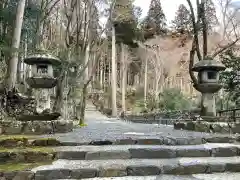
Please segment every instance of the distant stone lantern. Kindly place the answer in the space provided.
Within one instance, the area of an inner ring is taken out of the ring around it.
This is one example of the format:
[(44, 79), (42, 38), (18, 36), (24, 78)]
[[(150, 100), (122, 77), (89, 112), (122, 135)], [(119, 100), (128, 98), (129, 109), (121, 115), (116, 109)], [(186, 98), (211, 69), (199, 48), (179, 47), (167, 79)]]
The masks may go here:
[(238, 83), (240, 83), (240, 71), (237, 71), (236, 74), (235, 79), (234, 77), (233, 82)]
[(203, 110), (202, 115), (209, 116), (216, 116), (215, 94), (216, 93), (220, 90), (222, 86), (219, 82), (219, 72), (225, 70), (225, 66), (220, 62), (214, 60), (210, 58), (207, 58), (209, 59), (199, 61), (199, 62), (194, 65), (192, 69), (193, 71), (198, 72), (198, 84), (195, 85), (196, 90), (197, 90), (202, 93), (202, 101), (204, 109)]
[(25, 63), (31, 66), (31, 74), (26, 80), (26, 81), (31, 88), (35, 89), (35, 95), (37, 99), (37, 112), (40, 113), (44, 111), (45, 110), (49, 110), (49, 112), (51, 108), (50, 105), (50, 93), (48, 93), (48, 90), (55, 87), (57, 83), (57, 78), (54, 77), (53, 68), (53, 66), (57, 66), (61, 64), (61, 61), (57, 58), (53, 56), (46, 54), (37, 54), (30, 56), (25, 59), (24, 60)]

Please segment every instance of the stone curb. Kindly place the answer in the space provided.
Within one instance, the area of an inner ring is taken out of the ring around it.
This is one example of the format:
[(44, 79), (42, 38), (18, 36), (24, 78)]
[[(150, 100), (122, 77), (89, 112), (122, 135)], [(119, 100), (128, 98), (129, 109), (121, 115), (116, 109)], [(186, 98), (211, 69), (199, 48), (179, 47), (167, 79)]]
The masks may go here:
[(105, 162), (93, 161), (88, 162), (84, 161), (66, 161), (62, 164), (57, 164), (50, 166), (46, 166), (42, 169), (38, 168), (34, 170), (35, 174), (35, 180), (39, 180), (66, 179), (79, 179), (83, 178), (106, 177), (113, 177), (136, 176), (147, 176), (164, 174), (177, 175), (185, 175), (196, 174), (211, 173), (234, 172), (240, 172), (240, 160), (238, 157), (238, 161), (234, 158), (228, 159), (220, 158), (212, 160), (211, 158), (202, 160), (185, 158), (178, 158), (173, 161), (168, 159), (162, 160), (151, 160), (147, 159), (141, 160), (114, 160)]
[[(240, 179), (240, 173), (216, 173), (212, 174), (203, 174), (185, 175), (178, 176), (176, 175), (168, 175), (150, 176), (137, 176), (119, 177), (101, 178), (96, 178), (84, 179), (87, 180), (198, 180), (203, 179), (208, 180), (206, 179), (217, 180), (221, 180), (225, 179), (230, 180), (235, 180)], [(63, 180), (77, 180), (75, 179), (60, 179)], [(60, 180), (59, 178), (58, 180)]]
[(230, 136), (215, 136), (190, 138), (178, 138), (169, 136), (167, 137), (154, 138), (136, 139), (130, 139), (132, 138), (126, 139), (106, 140), (97, 140), (86, 142), (79, 143), (75, 142), (61, 142), (62, 147), (63, 146), (72, 146), (91, 145), (99, 146), (104, 145), (196, 145), (208, 143), (233, 143), (240, 140), (238, 137)]
[(56, 158), (58, 159), (81, 160), (97, 160), (120, 159), (157, 159), (166, 158), (189, 157), (225, 157), (240, 156), (240, 145), (228, 144), (208, 144), (204, 145), (179, 146), (149, 146), (145, 145), (109, 146), (103, 147), (105, 146), (100, 146), (72, 147), (68, 147), (60, 148), (62, 147), (56, 149), (57, 153)]

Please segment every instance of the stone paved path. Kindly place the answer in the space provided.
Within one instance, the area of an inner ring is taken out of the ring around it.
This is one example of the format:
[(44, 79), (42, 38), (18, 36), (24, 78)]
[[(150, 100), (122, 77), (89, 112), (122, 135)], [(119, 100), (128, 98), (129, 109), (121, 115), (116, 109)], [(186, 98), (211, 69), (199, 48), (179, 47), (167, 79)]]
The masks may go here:
[(217, 135), (205, 133), (188, 131), (176, 130), (171, 126), (153, 124), (149, 124), (133, 123), (117, 119), (118, 118), (109, 118), (101, 114), (100, 112), (96, 111), (94, 105), (88, 105), (86, 113), (86, 122), (87, 126), (85, 127), (74, 129), (74, 131), (69, 133), (63, 134), (47, 135), (50, 136), (55, 137), (61, 141), (66, 142), (81, 143), (93, 141), (108, 140), (113, 141), (117, 139), (126, 139), (130, 138), (135, 139), (143, 139), (147, 138), (150, 139), (154, 139), (163, 137), (180, 138), (189, 138), (187, 139), (196, 138), (208, 137), (219, 136), (229, 136), (228, 134), (224, 135)]

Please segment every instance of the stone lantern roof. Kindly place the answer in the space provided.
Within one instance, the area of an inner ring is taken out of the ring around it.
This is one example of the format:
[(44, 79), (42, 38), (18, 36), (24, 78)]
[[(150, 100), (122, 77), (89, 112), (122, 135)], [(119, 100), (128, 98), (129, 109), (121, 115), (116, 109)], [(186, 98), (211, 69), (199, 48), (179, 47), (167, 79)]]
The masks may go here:
[(206, 59), (208, 60), (202, 60), (195, 64), (192, 69), (193, 71), (198, 72), (204, 70), (214, 70), (218, 71), (225, 70), (226, 68), (222, 63), (217, 61), (210, 58)]
[(29, 56), (24, 59), (24, 62), (29, 65), (40, 64), (49, 64), (56, 65), (56, 66), (61, 64), (61, 63), (60, 59), (49, 54), (34, 54), (30, 56)]

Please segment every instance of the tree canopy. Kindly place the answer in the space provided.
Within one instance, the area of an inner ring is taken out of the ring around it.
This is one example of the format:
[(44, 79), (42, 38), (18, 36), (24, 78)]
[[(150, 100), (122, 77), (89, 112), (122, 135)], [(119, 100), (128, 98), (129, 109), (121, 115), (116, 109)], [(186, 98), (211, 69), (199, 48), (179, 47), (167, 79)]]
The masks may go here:
[(164, 13), (162, 7), (160, 0), (151, 0), (151, 1), (148, 13), (145, 19), (144, 18), (143, 26), (146, 36), (146, 38), (150, 37), (154, 35), (162, 35), (166, 33), (166, 18)]

